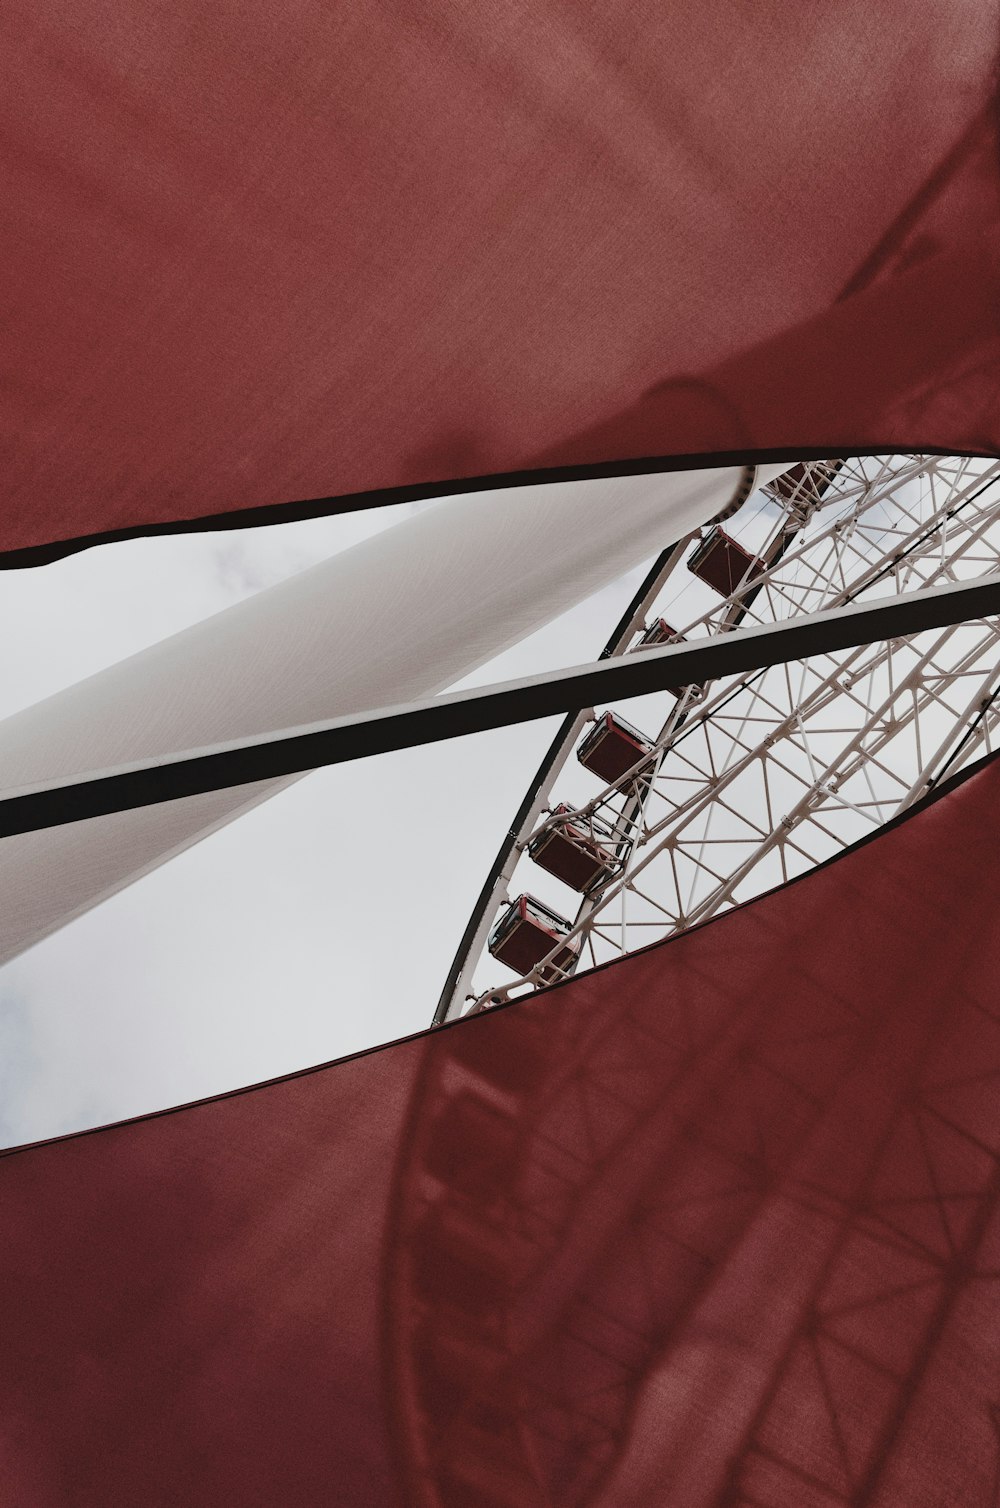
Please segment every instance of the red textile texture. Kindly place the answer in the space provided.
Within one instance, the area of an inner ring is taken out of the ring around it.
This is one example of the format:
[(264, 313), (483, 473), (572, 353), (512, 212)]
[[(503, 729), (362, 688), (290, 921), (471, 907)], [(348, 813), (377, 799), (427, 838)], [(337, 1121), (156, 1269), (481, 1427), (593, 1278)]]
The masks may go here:
[(445, 490), (471, 478), (560, 476), (721, 452), (1000, 451), (997, 142), (993, 111), (998, 0), (843, 0), (822, 7), (795, 0), (518, 0), (501, 6), (313, 1), (142, 5), (113, 0), (10, 0), (0, 52), (0, 101), (8, 175), (0, 236), (3, 276), (0, 552), (223, 515), (244, 523)]
[(667, 1504), (685, 1508), (995, 1508), (1000, 1472), (1000, 865), (996, 838), (1000, 764), (994, 761), (919, 814), (808, 877), (678, 939), (527, 1001), (337, 1065), (181, 1110), (9, 1154), (0, 1159), (0, 1417), (4, 1501), (28, 1508), (128, 1505), (398, 1505), (402, 1508), (525, 1508)]

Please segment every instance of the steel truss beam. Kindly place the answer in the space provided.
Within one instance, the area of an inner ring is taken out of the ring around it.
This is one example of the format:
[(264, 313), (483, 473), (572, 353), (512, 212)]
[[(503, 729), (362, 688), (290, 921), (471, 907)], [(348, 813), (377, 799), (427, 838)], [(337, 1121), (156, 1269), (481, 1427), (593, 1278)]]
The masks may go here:
[(328, 720), (260, 738), (232, 741), (209, 750), (191, 750), (10, 793), (0, 800), (0, 838), (299, 772), (369, 756), (543, 718), (603, 700), (642, 696), (676, 684), (697, 683), (1000, 613), (1000, 573), (971, 584), (958, 582), (875, 603), (854, 603), (791, 621), (759, 626), (692, 643), (675, 644), (623, 659), (606, 660), (353, 716)]

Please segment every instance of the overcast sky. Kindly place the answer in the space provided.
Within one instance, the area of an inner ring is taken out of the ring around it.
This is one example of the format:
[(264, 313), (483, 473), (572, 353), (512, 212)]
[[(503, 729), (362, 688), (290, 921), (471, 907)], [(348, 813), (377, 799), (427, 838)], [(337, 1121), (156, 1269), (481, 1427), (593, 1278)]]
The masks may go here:
[[(0, 1144), (14, 1144), (189, 1100), (332, 1058), (428, 1025), (449, 962), (493, 856), (558, 719), (319, 771), (227, 827), (0, 969)], [(37, 570), (0, 573), (0, 633), (8, 649), (0, 669), (0, 718), (404, 518), (413, 505), (277, 527), (137, 541), (101, 547)], [(468, 679), (485, 681), (591, 658), (600, 649), (642, 575), (637, 570)]]

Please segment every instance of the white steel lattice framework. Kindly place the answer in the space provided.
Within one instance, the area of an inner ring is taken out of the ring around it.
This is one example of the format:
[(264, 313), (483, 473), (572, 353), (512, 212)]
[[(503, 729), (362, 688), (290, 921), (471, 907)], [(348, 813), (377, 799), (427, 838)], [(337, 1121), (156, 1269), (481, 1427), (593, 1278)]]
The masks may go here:
[[(645, 732), (653, 749), (617, 785), (604, 787), (572, 757), (593, 712), (568, 719), (524, 803), (473, 916), (440, 1003), (437, 1019), (534, 989), (573, 968), (603, 963), (691, 926), (810, 869), (884, 823), (932, 788), (937, 781), (990, 749), (1000, 723), (1000, 621), (987, 619), (777, 666), (616, 707)], [(662, 618), (686, 641), (950, 582), (966, 582), (1000, 569), (1000, 466), (979, 459), (899, 456), (811, 464), (751, 498), (725, 527), (751, 560), (735, 591), (723, 599), (687, 568), (695, 534), (661, 558), (609, 652), (633, 653), (645, 626)], [(529, 892), (572, 922), (572, 931), (528, 973), (518, 978), (484, 951), (497, 912), (519, 892)], [(529, 860), (526, 845), (542, 828), (570, 821), (613, 844), (612, 871), (582, 898)], [(566, 940), (578, 947), (576, 961), (567, 964)]]

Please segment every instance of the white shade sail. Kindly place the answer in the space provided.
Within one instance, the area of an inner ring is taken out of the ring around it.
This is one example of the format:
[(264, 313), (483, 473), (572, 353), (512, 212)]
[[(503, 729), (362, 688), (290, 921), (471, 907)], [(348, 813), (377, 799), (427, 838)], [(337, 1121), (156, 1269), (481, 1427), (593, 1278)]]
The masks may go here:
[[(0, 790), (231, 739), (437, 693), (716, 514), (727, 504), (741, 482), (739, 468), (540, 486), (451, 499), (0, 722)], [(289, 784), (292, 776), (6, 839), (0, 845), (0, 883), (4, 897), (0, 961), (7, 960)], [(757, 481), (768, 481), (785, 467), (761, 468)]]

